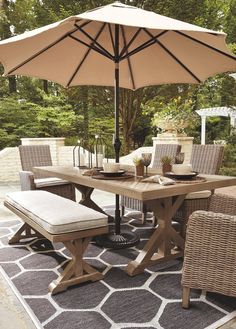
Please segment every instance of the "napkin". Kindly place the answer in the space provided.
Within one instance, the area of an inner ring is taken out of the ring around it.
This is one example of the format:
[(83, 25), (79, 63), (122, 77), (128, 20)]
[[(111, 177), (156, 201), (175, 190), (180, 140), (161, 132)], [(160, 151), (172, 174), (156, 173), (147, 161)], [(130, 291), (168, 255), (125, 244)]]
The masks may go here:
[(153, 175), (155, 176), (151, 176), (142, 180), (144, 182), (155, 182), (161, 185), (165, 185), (164, 186), (168, 185), (172, 185), (176, 183), (174, 180), (160, 175)]

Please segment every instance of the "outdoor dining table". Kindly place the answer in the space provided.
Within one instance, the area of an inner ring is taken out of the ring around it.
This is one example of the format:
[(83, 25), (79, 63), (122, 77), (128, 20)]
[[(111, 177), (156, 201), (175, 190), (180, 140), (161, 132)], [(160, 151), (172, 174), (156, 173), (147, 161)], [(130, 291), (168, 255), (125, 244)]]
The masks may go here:
[(183, 182), (172, 185), (165, 186), (152, 182), (145, 182), (139, 177), (132, 176), (129, 178), (116, 180), (104, 179), (96, 179), (91, 176), (87, 176), (83, 175), (85, 170), (69, 166), (52, 166), (48, 167), (35, 167), (33, 171), (42, 173), (45, 175), (57, 177), (72, 182), (78, 190), (83, 194), (80, 203), (96, 210), (102, 210), (90, 197), (94, 189), (98, 189), (104, 191), (120, 195), (131, 197), (146, 202), (149, 208), (154, 212), (154, 216), (158, 217), (158, 224), (153, 233), (144, 247), (135, 260), (131, 261), (127, 266), (125, 270), (131, 277), (144, 271), (144, 269), (155, 264), (166, 261), (178, 258), (183, 256), (184, 246), (184, 240), (176, 230), (172, 226), (172, 219), (175, 213), (178, 210), (187, 193), (205, 190), (213, 190), (218, 188), (236, 185), (236, 177), (213, 175), (201, 175), (202, 179), (190, 182), (183, 183)]

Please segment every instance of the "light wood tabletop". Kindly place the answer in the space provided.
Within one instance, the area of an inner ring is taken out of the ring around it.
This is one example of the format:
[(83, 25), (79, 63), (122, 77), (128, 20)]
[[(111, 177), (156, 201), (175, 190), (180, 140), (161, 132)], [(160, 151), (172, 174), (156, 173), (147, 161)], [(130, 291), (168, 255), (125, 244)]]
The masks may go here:
[(186, 195), (191, 192), (195, 192), (205, 190), (213, 190), (218, 188), (236, 185), (236, 177), (213, 175), (200, 175), (206, 181), (196, 181), (184, 183), (177, 183), (174, 185), (165, 186), (152, 182), (143, 182), (142, 178), (132, 177), (120, 180), (102, 180), (93, 178), (89, 176), (83, 176), (83, 170), (69, 166), (65, 167), (61, 166), (54, 166), (50, 167), (35, 167), (33, 171), (42, 173), (45, 175), (57, 177), (71, 182), (82, 192), (82, 199), (80, 203), (100, 211), (102, 211), (100, 207), (93, 202), (90, 197), (94, 188), (120, 195), (126, 196), (147, 202), (149, 207), (158, 219), (158, 224), (154, 232), (140, 253), (135, 260), (129, 263), (126, 269), (127, 273), (132, 276), (142, 272), (147, 267), (165, 261), (177, 258), (183, 256), (184, 244), (184, 240), (172, 226), (172, 218), (182, 203)]
[(213, 175), (200, 175), (208, 180), (204, 182), (194, 182), (191, 184), (178, 184), (166, 186), (162, 186), (156, 183), (150, 182), (143, 182), (141, 178), (132, 177), (128, 179), (118, 180), (101, 180), (95, 179), (89, 176), (83, 176), (83, 174), (86, 170), (68, 166), (49, 166), (45, 167), (35, 167), (33, 172), (40, 172), (49, 176), (53, 176), (79, 184), (113, 193), (126, 196), (145, 201), (150, 200), (194, 192), (204, 190), (210, 190), (223, 187), (236, 185), (236, 177)]

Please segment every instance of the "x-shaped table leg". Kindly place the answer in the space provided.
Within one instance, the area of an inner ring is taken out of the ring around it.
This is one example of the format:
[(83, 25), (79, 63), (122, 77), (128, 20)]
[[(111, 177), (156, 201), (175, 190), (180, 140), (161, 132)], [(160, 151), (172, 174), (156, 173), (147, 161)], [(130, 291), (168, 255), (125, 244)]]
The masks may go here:
[(181, 195), (174, 197), (168, 197), (160, 199), (153, 200), (148, 202), (148, 207), (152, 209), (155, 215), (158, 219), (158, 226), (140, 253), (135, 260), (130, 262), (126, 267), (126, 271), (131, 277), (144, 271), (145, 268), (156, 264), (183, 256), (184, 242), (183, 238), (180, 236), (172, 226), (172, 219), (174, 215), (182, 203), (186, 195)]
[(74, 184), (75, 188), (79, 190), (81, 193), (82, 197), (80, 201), (78, 202), (81, 204), (88, 207), (105, 214), (106, 215), (107, 215), (109, 220), (113, 219), (113, 217), (109, 215), (108, 215), (104, 212), (102, 208), (101, 208), (91, 199), (91, 195), (94, 189), (90, 187), (78, 184)]

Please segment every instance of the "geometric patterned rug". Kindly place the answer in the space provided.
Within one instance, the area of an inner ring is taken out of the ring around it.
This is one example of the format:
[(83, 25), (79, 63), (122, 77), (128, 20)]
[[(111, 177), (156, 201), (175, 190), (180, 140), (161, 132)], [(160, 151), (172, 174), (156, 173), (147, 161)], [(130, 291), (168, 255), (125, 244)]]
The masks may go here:
[[(132, 248), (119, 250), (108, 250), (91, 243), (85, 255), (86, 261), (105, 274), (104, 280), (86, 283), (70, 288), (66, 291), (53, 296), (48, 293), (48, 285), (56, 277), (68, 261), (68, 256), (62, 243), (51, 244), (46, 239), (33, 239), (26, 242), (11, 246), (7, 244), (8, 238), (18, 229), (20, 222), (17, 218), (0, 222), (0, 265), (8, 278), (11, 285), (31, 316), (36, 317), (39, 327), (47, 329), (118, 329), (139, 328), (152, 329), (156, 328), (169, 329), (191, 329), (216, 328), (234, 317), (236, 312), (236, 298), (228, 297), (217, 294), (209, 293), (205, 294), (196, 290), (191, 293), (191, 306), (188, 311), (181, 308), (181, 276), (182, 260), (175, 260), (148, 268), (145, 272), (134, 277), (129, 277), (123, 270), (129, 261), (135, 259), (138, 253), (142, 248), (153, 231), (153, 227), (151, 221), (142, 226), (139, 212), (130, 211), (122, 221), (122, 230), (134, 231), (140, 235), (141, 240), (138, 246)], [(103, 208), (106, 212), (112, 215), (114, 210), (112, 206)]]

